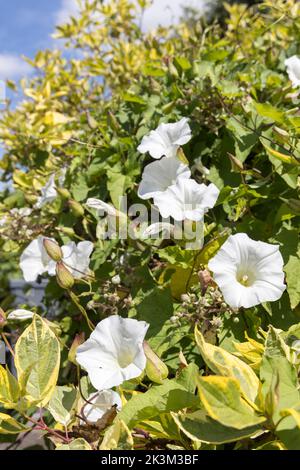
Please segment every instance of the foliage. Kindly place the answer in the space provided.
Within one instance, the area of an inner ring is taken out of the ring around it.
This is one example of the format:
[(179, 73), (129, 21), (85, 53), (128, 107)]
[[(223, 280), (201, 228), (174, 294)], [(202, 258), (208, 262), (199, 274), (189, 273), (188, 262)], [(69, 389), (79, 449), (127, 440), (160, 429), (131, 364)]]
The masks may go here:
[[(300, 437), (299, 357), (295, 343), (300, 340), (299, 145), (299, 93), (291, 87), (284, 66), (285, 59), (299, 52), (300, 30), (300, 6), (296, 0), (282, 0), (249, 7), (239, 4), (227, 5), (226, 25), (202, 21), (182, 24), (150, 34), (144, 34), (138, 24), (146, 1), (111, 0), (106, 4), (96, 1), (83, 2), (80, 16), (57, 28), (55, 35), (67, 50), (42, 50), (29, 62), (33, 68), (32, 78), (21, 81), (22, 100), (14, 110), (9, 102), (0, 122), (0, 138), (6, 150), (0, 163), (2, 182), (11, 182), (9, 188), (0, 193), (0, 216), (1, 286), (0, 333), (7, 342), (11, 339), (17, 376), (0, 365), (0, 433), (16, 439), (34, 425), (45, 432), (50, 445), (60, 450), (123, 449), (258, 449), (299, 449)], [(136, 151), (142, 137), (162, 123), (177, 121), (188, 116), (193, 138), (183, 149), (196, 181), (215, 184), (221, 190), (216, 206), (204, 218), (204, 247), (187, 251), (179, 241), (120, 238), (102, 240), (104, 221), (85, 204), (88, 198), (100, 198), (120, 210), (119, 196), (127, 195), (129, 205), (138, 203), (137, 186), (149, 157)], [(164, 377), (154, 380), (151, 372), (117, 387), (124, 406), (118, 414), (114, 407), (95, 423), (84, 422), (79, 417), (89, 395), (96, 392), (76, 362), (74, 351), (99, 321), (114, 314), (148, 322), (147, 342), (162, 362)], [(286, 277), (287, 290), (279, 301), (237, 311), (228, 308), (215, 284), (203, 285), (203, 273), (208, 263), (231, 233), (245, 232), (254, 239), (280, 245)], [(89, 239), (94, 245), (89, 276), (77, 280), (71, 290), (51, 276), (47, 284), (42, 306), (34, 309), (35, 315), (25, 322), (12, 322), (7, 318), (14, 305), (7, 287), (8, 279), (21, 277), (19, 259), (25, 248), (40, 235), (55, 239), (60, 245)], [(36, 204), (46, 183), (54, 175), (58, 197), (41, 207)], [(37, 421), (36, 414), (40, 409), (42, 418)], [(58, 180), (65, 171), (64, 183)]]

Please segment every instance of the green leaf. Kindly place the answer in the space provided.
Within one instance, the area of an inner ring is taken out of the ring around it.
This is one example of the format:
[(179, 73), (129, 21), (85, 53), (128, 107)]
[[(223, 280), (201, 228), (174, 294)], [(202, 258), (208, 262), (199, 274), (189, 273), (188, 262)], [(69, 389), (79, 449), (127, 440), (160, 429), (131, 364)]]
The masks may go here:
[(198, 383), (198, 388), (201, 401), (208, 415), (212, 418), (225, 426), (232, 427), (236, 429), (242, 429), (257, 425), (265, 421), (265, 417), (258, 416), (253, 408), (243, 399), (241, 389), (238, 380), (229, 377), (213, 376), (203, 378), (199, 376)]
[(256, 400), (258, 393), (260, 383), (258, 378), (250, 366), (245, 363), (238, 358), (221, 348), (205, 342), (204, 338), (198, 329), (196, 327), (195, 334), (196, 342), (204, 361), (211, 370), (216, 374), (236, 379), (240, 385), (242, 392), (247, 399), (253, 402)]
[(267, 103), (258, 103), (254, 102), (254, 105), (257, 112), (260, 116), (267, 118), (270, 120), (275, 121), (280, 123), (284, 121), (285, 117), (284, 113), (275, 107)]
[(286, 274), (287, 289), (290, 299), (291, 304), (291, 308), (294, 309), (300, 302), (300, 258), (297, 256), (290, 256), (287, 264), (285, 265), (284, 270)]
[[(173, 379), (171, 380), (165, 380), (163, 384), (158, 386), (154, 386), (145, 393), (140, 393), (132, 397), (124, 407), (118, 416), (131, 429), (141, 422), (158, 416), (163, 413), (168, 413), (171, 411), (179, 411), (180, 409), (193, 407), (199, 403), (199, 399), (192, 393), (185, 388), (180, 381)], [(186, 375), (189, 371), (185, 371)]]
[(77, 391), (74, 386), (57, 386), (54, 391), (50, 401), (47, 407), (50, 412), (55, 420), (62, 425), (67, 426), (71, 421), (74, 415), (77, 401), (78, 395)]
[(23, 333), (19, 338), (16, 344), (15, 351), (15, 363), (22, 392), (28, 401), (41, 406), (45, 406), (50, 399), (56, 385), (60, 364), (60, 349), (59, 342), (56, 337), (47, 324), (40, 316), (34, 315), (32, 323)]
[(294, 365), (290, 363), (288, 357), (289, 353), (289, 349), (280, 336), (280, 331), (270, 326), (265, 346), (265, 350), (262, 361), (260, 372), (261, 379), (263, 383), (262, 392), (263, 396), (267, 397), (271, 392), (275, 399), (275, 404), (272, 417), (275, 425), (279, 423), (276, 427), (276, 434), (288, 449), (300, 449), (300, 430), (295, 424), (293, 417), (287, 417), (281, 421), (281, 414), (282, 410), (296, 407), (300, 402), (300, 395), (298, 389), (298, 382), (297, 371)]
[(236, 429), (231, 427), (225, 426), (218, 422), (210, 418), (204, 410), (200, 410), (193, 413), (171, 413), (174, 420), (180, 429), (188, 438), (193, 440), (197, 439), (203, 442), (214, 444), (223, 444), (240, 440), (251, 436), (259, 431), (261, 427), (257, 425), (242, 429)]
[(70, 443), (57, 446), (56, 449), (58, 451), (87, 451), (92, 450), (92, 449), (89, 443), (82, 438), (77, 438), (79, 439), (76, 439)]

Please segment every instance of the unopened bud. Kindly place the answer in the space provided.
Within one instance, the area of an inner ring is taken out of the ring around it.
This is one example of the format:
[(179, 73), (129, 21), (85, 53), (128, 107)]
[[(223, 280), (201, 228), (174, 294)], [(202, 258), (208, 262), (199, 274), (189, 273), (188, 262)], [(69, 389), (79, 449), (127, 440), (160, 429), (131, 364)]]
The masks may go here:
[(202, 296), (205, 293), (212, 279), (209, 271), (205, 269), (206, 270), (199, 271), (198, 275), (200, 282), (200, 283), (202, 290)]
[(0, 306), (0, 328), (3, 327), (6, 322), (6, 315), (2, 308)]
[(73, 229), (69, 227), (57, 227), (56, 230), (63, 233), (71, 238), (75, 235), (75, 233)]
[(64, 262), (58, 262), (56, 266), (56, 275), (58, 284), (64, 289), (68, 290), (72, 288), (74, 284), (74, 278), (70, 271), (67, 268), (63, 263)]
[(78, 217), (82, 217), (84, 214), (84, 209), (82, 205), (76, 201), (71, 199), (68, 202), (69, 207), (74, 216)]
[(191, 302), (190, 301), (190, 296), (187, 294), (182, 294), (181, 297), (181, 301), (187, 303)]
[(57, 193), (64, 199), (70, 199), (71, 197), (71, 195), (69, 191), (65, 188), (56, 188)]
[(43, 243), (44, 248), (48, 255), (52, 260), (57, 262), (62, 260), (63, 254), (61, 249), (57, 242), (53, 240), (48, 238), (44, 238)]
[(231, 163), (231, 168), (233, 172), (240, 172), (244, 170), (244, 168), (242, 162), (236, 157), (230, 153), (228, 153), (229, 158)]
[(164, 379), (168, 378), (168, 368), (158, 356), (154, 352), (146, 341), (144, 341), (144, 350), (147, 360), (145, 372), (149, 379), (155, 383), (162, 384)]
[(77, 365), (76, 359), (76, 355), (77, 349), (80, 345), (84, 343), (85, 339), (85, 335), (82, 331), (82, 333), (76, 335), (74, 340), (70, 348), (68, 355), (68, 360), (72, 363), (76, 365)]
[(110, 127), (116, 132), (120, 130), (120, 125), (117, 120), (114, 114), (110, 111), (108, 111), (107, 120)]

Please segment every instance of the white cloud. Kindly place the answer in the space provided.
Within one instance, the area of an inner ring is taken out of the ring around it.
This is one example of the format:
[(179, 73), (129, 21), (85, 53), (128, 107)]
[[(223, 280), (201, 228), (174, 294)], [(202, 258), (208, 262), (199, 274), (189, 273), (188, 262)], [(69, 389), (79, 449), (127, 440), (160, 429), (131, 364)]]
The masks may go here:
[[(153, 0), (153, 4), (145, 11), (143, 19), (142, 26), (144, 31), (150, 31), (160, 25), (163, 26), (168, 26), (178, 22), (182, 12), (182, 6), (197, 8), (201, 10), (207, 2), (207, 0)], [(79, 8), (77, 0), (62, 0), (60, 9), (56, 13), (56, 24), (64, 23), (68, 21), (71, 16), (75, 16), (78, 14)]]
[(59, 10), (57, 11), (55, 16), (56, 24), (61, 24), (65, 23), (69, 20), (71, 16), (75, 16), (77, 15), (79, 10), (79, 6), (77, 0), (62, 0), (61, 6)]
[(0, 80), (11, 79), (9, 80), (17, 79), (31, 72), (31, 67), (22, 59), (19, 56), (10, 54), (0, 54)]
[(154, 0), (152, 5), (145, 11), (142, 24), (143, 30), (150, 31), (154, 29), (159, 26), (169, 26), (178, 22), (181, 16), (183, 11), (182, 7), (191, 7), (199, 9), (201, 12), (206, 2), (205, 0)]

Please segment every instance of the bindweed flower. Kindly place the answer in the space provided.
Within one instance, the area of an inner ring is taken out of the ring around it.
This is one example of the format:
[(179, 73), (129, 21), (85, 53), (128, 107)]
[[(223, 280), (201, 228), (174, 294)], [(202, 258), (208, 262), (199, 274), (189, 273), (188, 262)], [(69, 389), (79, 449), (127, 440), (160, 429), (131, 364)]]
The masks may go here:
[(156, 130), (150, 132), (149, 135), (144, 136), (141, 143), (138, 148), (138, 151), (143, 154), (149, 152), (152, 158), (158, 159), (163, 156), (170, 157), (176, 157), (179, 147), (187, 143), (192, 137), (187, 118), (182, 118), (179, 122), (164, 124), (165, 123), (160, 124)]
[(220, 289), (224, 297), (226, 303), (231, 307), (235, 309), (242, 307), (249, 308), (264, 302), (278, 300), (282, 295), (286, 287), (284, 283), (283, 259), (279, 250), (279, 246), (253, 240), (243, 233), (239, 233), (229, 237), (218, 252), (209, 262), (208, 267), (213, 273), (213, 277)]
[(41, 196), (39, 197), (37, 202), (35, 206), (37, 208), (42, 208), (44, 205), (53, 201), (56, 199), (57, 195), (55, 180), (55, 176), (53, 173), (49, 179), (45, 185), (45, 186), (41, 188)]
[(118, 393), (112, 390), (104, 390), (96, 394), (94, 393), (89, 396), (87, 401), (89, 402), (84, 407), (84, 414), (86, 419), (91, 423), (95, 423), (104, 416), (104, 414), (108, 411), (114, 406), (116, 406), (118, 411), (120, 411), (122, 407), (122, 404), (120, 396)]
[(214, 207), (215, 204), (219, 195), (219, 190), (213, 183), (208, 186), (204, 184), (199, 184), (195, 181), (190, 179), (179, 179), (176, 184), (171, 186), (163, 193), (158, 194), (154, 198), (154, 202), (163, 218), (172, 217), (177, 221), (187, 220), (198, 221), (202, 220), (208, 209)]
[[(55, 174), (52, 174), (47, 182), (44, 187), (42, 187), (40, 191), (41, 195), (38, 199), (36, 205), (35, 203), (35, 207), (39, 209), (41, 208), (48, 203), (49, 203), (55, 200), (57, 196), (57, 188), (55, 180)], [(66, 172), (66, 169), (63, 169), (58, 179), (58, 183), (60, 187), (64, 184)]]
[(18, 309), (13, 311), (7, 316), (7, 320), (10, 321), (26, 321), (33, 318), (34, 314), (33, 312), (23, 309)]
[(139, 187), (138, 194), (141, 199), (149, 199), (167, 190), (172, 185), (176, 183), (181, 178), (190, 178), (191, 172), (188, 166), (184, 164), (177, 158), (171, 158), (163, 157), (160, 161), (154, 162), (146, 166), (143, 173), (141, 182)]
[(77, 362), (86, 370), (93, 386), (98, 390), (105, 390), (121, 384), (126, 380), (132, 379), (141, 375), (146, 365), (146, 358), (143, 347), (143, 342), (149, 326), (146, 322), (125, 318), (118, 316), (111, 316), (101, 321), (86, 342), (78, 348), (76, 358)]
[(300, 86), (300, 59), (295, 55), (285, 60), (285, 64), (287, 69), (288, 76), (292, 83), (293, 88)]
[[(26, 282), (35, 282), (38, 276), (48, 272), (50, 266), (53, 262), (47, 253), (43, 245), (44, 237), (40, 236), (31, 242), (23, 252), (20, 259), (20, 267), (23, 273), (23, 276)], [(53, 241), (53, 239), (48, 239)]]

